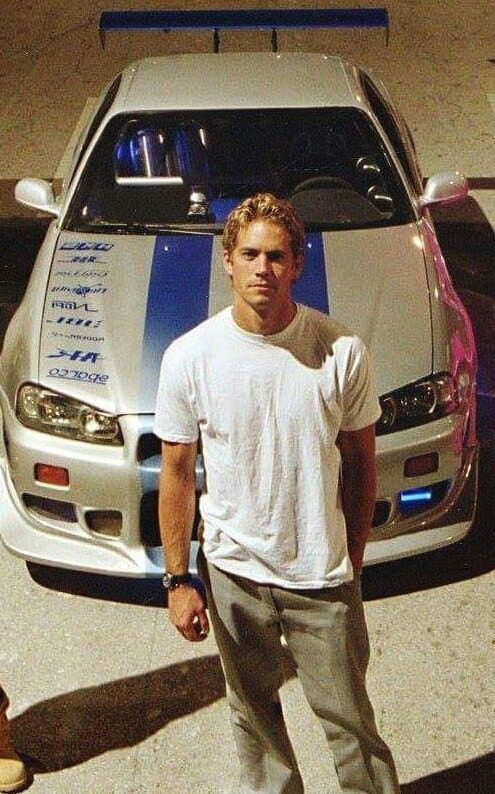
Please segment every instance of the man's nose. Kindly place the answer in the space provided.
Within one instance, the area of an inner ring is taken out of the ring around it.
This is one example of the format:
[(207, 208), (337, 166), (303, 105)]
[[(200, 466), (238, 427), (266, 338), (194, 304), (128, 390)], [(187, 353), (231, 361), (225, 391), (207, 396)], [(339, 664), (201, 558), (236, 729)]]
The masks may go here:
[(264, 253), (260, 253), (257, 258), (256, 263), (256, 271), (261, 274), (271, 271), (272, 267), (270, 258)]

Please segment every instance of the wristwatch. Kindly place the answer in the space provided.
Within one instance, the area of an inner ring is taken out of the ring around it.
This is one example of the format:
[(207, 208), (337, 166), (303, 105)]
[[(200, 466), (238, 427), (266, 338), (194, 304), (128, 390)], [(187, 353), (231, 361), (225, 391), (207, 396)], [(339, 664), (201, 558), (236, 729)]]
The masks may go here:
[(188, 583), (192, 581), (192, 576), (189, 572), (184, 574), (173, 574), (166, 571), (162, 579), (164, 588), (171, 591), (184, 584)]

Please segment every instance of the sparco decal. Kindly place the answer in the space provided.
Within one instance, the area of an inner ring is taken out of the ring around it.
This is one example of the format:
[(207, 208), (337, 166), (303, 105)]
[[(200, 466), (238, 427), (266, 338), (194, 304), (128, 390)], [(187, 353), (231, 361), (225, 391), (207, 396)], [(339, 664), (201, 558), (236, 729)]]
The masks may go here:
[(104, 278), (108, 275), (108, 271), (102, 270), (85, 270), (78, 269), (74, 270), (62, 270), (56, 271), (55, 275), (62, 277), (68, 277), (91, 278)]
[(64, 325), (79, 326), (86, 328), (90, 328), (95, 329), (99, 327), (103, 324), (103, 320), (101, 319), (96, 320), (70, 316), (68, 317), (64, 316), (60, 316), (56, 319), (47, 319), (47, 323), (52, 323)]
[(66, 292), (85, 297), (86, 295), (93, 294), (103, 294), (107, 292), (107, 288), (100, 283), (97, 283), (92, 285), (83, 285), (79, 284), (74, 287), (64, 285), (58, 286), (54, 286), (51, 288), (51, 292)]
[(96, 313), (98, 312), (98, 309), (92, 308), (86, 303), (77, 303), (72, 301), (56, 300), (57, 301), (52, 301), (51, 306), (53, 308), (57, 308), (63, 310), (83, 310), (87, 312)]
[(102, 360), (103, 356), (99, 353), (90, 351), (90, 352), (78, 350), (70, 351), (59, 349), (56, 353), (48, 354), (46, 358), (66, 358), (72, 361), (79, 361), (85, 363), (96, 363), (97, 359)]
[(50, 369), (48, 375), (49, 377), (75, 381), (81, 381), (101, 385), (106, 383), (109, 379), (109, 375), (105, 373), (95, 372), (89, 372), (82, 370), (67, 369), (54, 367), (55, 368)]
[(89, 251), (100, 251), (105, 252), (110, 250), (114, 247), (113, 243), (96, 242), (78, 241), (64, 241), (60, 246), (58, 250), (66, 250)]

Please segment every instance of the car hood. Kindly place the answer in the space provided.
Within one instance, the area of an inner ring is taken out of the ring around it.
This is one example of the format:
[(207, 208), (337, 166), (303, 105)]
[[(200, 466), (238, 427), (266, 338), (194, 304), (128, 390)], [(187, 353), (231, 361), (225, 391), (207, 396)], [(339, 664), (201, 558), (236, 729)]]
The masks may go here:
[[(153, 413), (162, 352), (173, 339), (231, 303), (230, 283), (222, 267), (221, 237), (210, 234), (185, 233), (156, 236), (112, 235), (101, 236), (64, 232), (58, 238), (46, 291), (40, 339), (39, 383), (113, 413)], [(363, 338), (374, 357), (379, 390), (383, 394), (431, 372), (432, 352), (430, 308), (422, 244), (415, 223), (397, 227), (307, 234), (304, 271), (294, 290), (295, 299), (335, 316)]]

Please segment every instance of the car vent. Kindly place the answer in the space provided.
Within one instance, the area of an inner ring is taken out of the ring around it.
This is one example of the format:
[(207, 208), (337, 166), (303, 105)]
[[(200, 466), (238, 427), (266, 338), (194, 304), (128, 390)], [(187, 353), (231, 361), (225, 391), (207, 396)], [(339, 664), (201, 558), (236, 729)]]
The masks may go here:
[(23, 494), (22, 499), (24, 504), (28, 511), (37, 517), (47, 519), (72, 523), (77, 523), (77, 517), (75, 507), (72, 503), (50, 499), (29, 494)]
[(139, 439), (137, 447), (137, 460), (142, 461), (157, 455), (161, 455), (161, 442), (159, 438), (152, 433), (144, 433)]
[(386, 523), (390, 517), (391, 509), (391, 502), (384, 500), (380, 500), (375, 503), (374, 513), (372, 521), (372, 527), (377, 527), (382, 525)]

